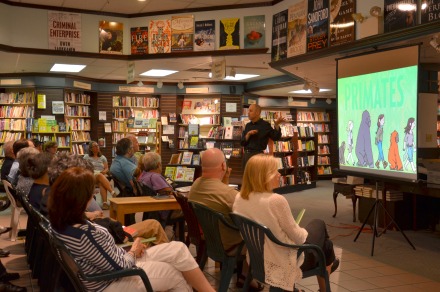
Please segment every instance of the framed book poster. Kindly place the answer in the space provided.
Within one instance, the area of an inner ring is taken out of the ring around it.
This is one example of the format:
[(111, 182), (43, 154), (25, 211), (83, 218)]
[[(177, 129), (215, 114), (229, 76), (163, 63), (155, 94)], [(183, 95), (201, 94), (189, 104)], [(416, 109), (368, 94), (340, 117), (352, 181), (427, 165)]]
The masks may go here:
[(106, 54), (123, 54), (123, 23), (112, 22), (106, 21), (99, 21), (99, 52)]
[(240, 36), (239, 32), (240, 28), (240, 18), (227, 18), (220, 20), (220, 38), (219, 49), (222, 50), (236, 49), (240, 49)]
[(52, 101), (52, 114), (64, 114), (64, 102), (62, 101)]

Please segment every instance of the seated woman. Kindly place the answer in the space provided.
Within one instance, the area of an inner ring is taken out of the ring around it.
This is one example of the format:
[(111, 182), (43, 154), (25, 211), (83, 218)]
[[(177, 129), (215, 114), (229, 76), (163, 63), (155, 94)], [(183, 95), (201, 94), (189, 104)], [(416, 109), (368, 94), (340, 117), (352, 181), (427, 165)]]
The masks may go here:
[(107, 160), (105, 156), (101, 154), (99, 146), (94, 140), (89, 143), (89, 153), (84, 155), (83, 159), (90, 161), (94, 168), (95, 177), (100, 189), (100, 192), (102, 200), (102, 209), (107, 210), (109, 209), (109, 205), (107, 201), (107, 190), (113, 196), (115, 196), (115, 193), (111, 186), (109, 181), (106, 176), (108, 174), (109, 170), (108, 164)]
[(51, 153), (49, 154), (54, 155), (56, 154), (58, 149), (58, 145), (57, 142), (53, 141), (47, 141), (49, 142), (45, 142), (43, 146), (43, 151), (46, 152)]
[(23, 197), (27, 197), (32, 186), (34, 182), (28, 171), (28, 167), (26, 161), (30, 158), (40, 153), (37, 149), (31, 147), (27, 147), (22, 149), (18, 153), (17, 157), (18, 165), (18, 178), (16, 188), (16, 192), (17, 196)]
[[(55, 235), (67, 245), (83, 270), (87, 273), (92, 274), (132, 267), (136, 265), (144, 269), (155, 291), (193, 291), (193, 287), (199, 291), (214, 291), (200, 269), (186, 246), (180, 242), (172, 242), (154, 246), (147, 249), (137, 238), (128, 252), (116, 246), (112, 237), (107, 230), (84, 219), (83, 215), (89, 201), (93, 199), (94, 181), (93, 173), (83, 168), (75, 167), (66, 170), (57, 178), (50, 191), (48, 204), (51, 227)], [(146, 291), (140, 277), (128, 277), (115, 281), (83, 282), (89, 291)]]
[[(273, 192), (274, 188), (278, 187), (280, 177), (277, 160), (272, 156), (261, 154), (254, 156), (247, 162), (244, 173), (241, 190), (237, 195), (233, 207), (233, 212), (242, 215), (268, 227), (279, 240), (288, 244), (302, 244), (307, 243), (319, 245), (325, 254), (327, 270), (329, 274), (339, 267), (339, 260), (335, 258), (333, 245), (328, 236), (325, 224), (322, 220), (316, 219), (312, 220), (305, 228), (301, 228), (295, 221), (292, 215), (290, 207), (286, 199), (282, 196)], [(307, 253), (297, 258), (296, 250), (279, 246), (269, 240), (265, 245), (264, 259), (266, 272), (266, 282), (272, 286), (281, 288), (288, 291), (293, 291), (294, 283), (302, 277), (302, 272), (315, 267), (317, 262), (313, 253)], [(325, 292), (325, 283), (324, 278), (318, 276), (318, 283), (321, 292)]]

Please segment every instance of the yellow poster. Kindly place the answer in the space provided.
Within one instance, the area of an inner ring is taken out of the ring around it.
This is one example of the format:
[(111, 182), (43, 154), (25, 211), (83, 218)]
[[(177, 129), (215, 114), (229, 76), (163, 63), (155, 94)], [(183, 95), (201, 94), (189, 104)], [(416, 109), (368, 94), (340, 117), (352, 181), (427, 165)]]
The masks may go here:
[(46, 95), (42, 94), (38, 94), (37, 97), (37, 108), (40, 109), (46, 109)]

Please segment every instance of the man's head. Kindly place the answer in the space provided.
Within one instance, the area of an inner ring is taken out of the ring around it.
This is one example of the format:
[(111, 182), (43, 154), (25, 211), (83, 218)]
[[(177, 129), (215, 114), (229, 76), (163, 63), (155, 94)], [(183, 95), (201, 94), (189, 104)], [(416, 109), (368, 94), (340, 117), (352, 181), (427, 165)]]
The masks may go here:
[(248, 115), (250, 121), (255, 122), (259, 120), (260, 118), (261, 111), (261, 107), (260, 106), (256, 104), (252, 104), (251, 106), (250, 104)]
[(18, 153), (21, 149), (28, 147), (34, 147), (33, 143), (25, 139), (21, 139), (16, 141), (13, 143), (13, 152), (15, 156), (16, 158)]
[(131, 140), (129, 141), (131, 141), (133, 146), (133, 151), (136, 152), (134, 153), (139, 152), (139, 143), (136, 137), (132, 134), (129, 134), (125, 137)]
[(13, 147), (14, 141), (9, 141), (4, 144), (4, 151), (5, 157), (7, 157), (15, 159), (15, 155), (13, 149)]
[(227, 170), (227, 166), (225, 157), (223, 152), (219, 149), (215, 148), (211, 148), (202, 152), (201, 154), (202, 176), (209, 178), (217, 178), (221, 180), (225, 174)]
[(134, 149), (132, 141), (128, 138), (124, 138), (120, 140), (119, 140), (116, 145), (116, 155), (125, 156), (129, 158), (133, 156), (134, 152)]

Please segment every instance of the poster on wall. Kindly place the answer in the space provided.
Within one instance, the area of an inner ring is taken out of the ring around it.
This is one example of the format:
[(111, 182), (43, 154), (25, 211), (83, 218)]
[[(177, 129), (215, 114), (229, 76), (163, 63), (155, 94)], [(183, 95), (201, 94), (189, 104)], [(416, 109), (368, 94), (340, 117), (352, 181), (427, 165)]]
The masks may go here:
[(265, 27), (265, 15), (259, 15), (257, 16), (244, 16), (244, 48), (265, 48), (265, 34), (266, 36)]
[(428, 0), (426, 1), (421, 1), (423, 2), (421, 6), (421, 24), (427, 23), (439, 20), (440, 18), (440, 0)]
[(131, 29), (131, 54), (134, 55), (139, 55), (148, 54), (148, 27), (134, 27), (132, 28)]
[(99, 21), (99, 52), (105, 54), (123, 54), (123, 23), (104, 21)]
[(239, 18), (227, 18), (220, 20), (220, 35), (219, 50), (240, 49), (240, 33), (239, 35), (240, 27), (240, 22)]
[(171, 31), (172, 35), (171, 39), (172, 41), (171, 50), (172, 52), (179, 51), (193, 51), (194, 27), (194, 15), (187, 15), (185, 16), (172, 16), (171, 23)]
[(351, 15), (356, 12), (355, 5), (355, 1), (336, 0), (332, 0), (330, 3), (330, 46), (335, 46), (355, 41), (355, 23), (353, 20)]
[(162, 19), (160, 20), (151, 20), (149, 24), (149, 54), (170, 53), (171, 51), (171, 21), (168, 19)]
[(329, 1), (319, 0), (308, 0), (307, 31), (307, 52), (323, 49), (328, 47), (328, 36), (329, 14)]
[(280, 12), (274, 15), (273, 14), (272, 31), (272, 48), (271, 55), (272, 61), (277, 61), (282, 60), (287, 58), (287, 29), (288, 13), (287, 9)]
[(48, 38), (49, 44), (48, 48), (52, 50), (69, 51), (81, 51), (81, 14), (72, 13), (68, 13), (48, 11)]
[(290, 57), (306, 53), (306, 39), (307, 17), (307, 4), (306, 0), (303, 0), (288, 8), (288, 17), (287, 52), (287, 57)]
[[(406, 28), (415, 26), (416, 22), (417, 2), (416, 0), (384, 0), (384, 31), (385, 33), (394, 31)], [(404, 9), (400, 9), (403, 4)]]
[(215, 20), (207, 20), (203, 21), (196, 21), (195, 24), (194, 49), (194, 51), (206, 51), (215, 50)]

